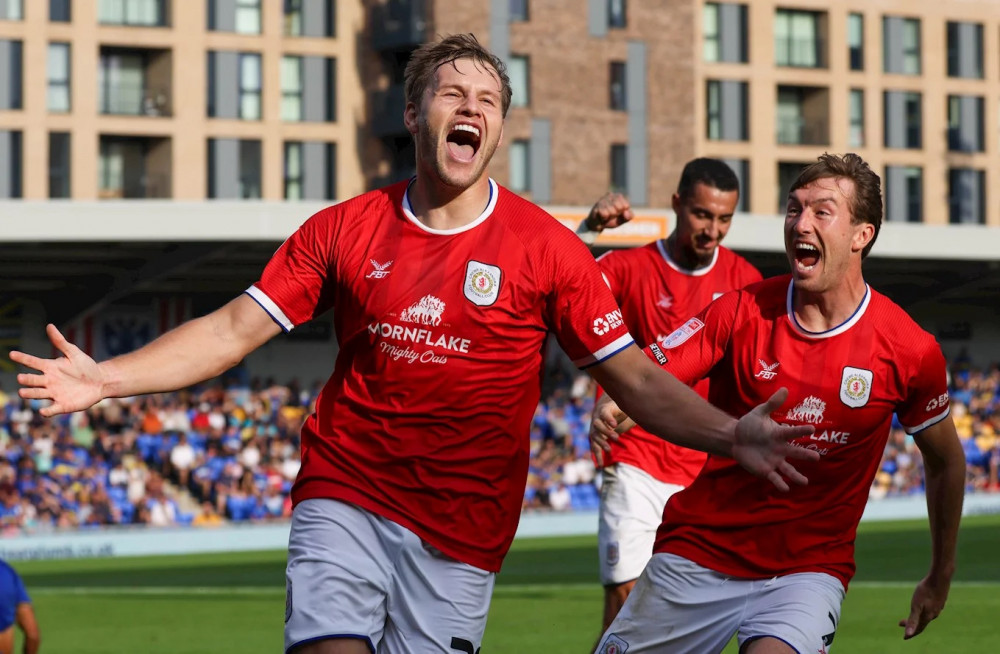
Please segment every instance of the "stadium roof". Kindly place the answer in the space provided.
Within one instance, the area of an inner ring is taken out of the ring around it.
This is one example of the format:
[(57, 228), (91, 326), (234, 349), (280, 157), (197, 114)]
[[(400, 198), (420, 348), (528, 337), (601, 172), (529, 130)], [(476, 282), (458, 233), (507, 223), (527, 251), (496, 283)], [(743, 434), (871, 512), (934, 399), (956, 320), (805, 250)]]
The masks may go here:
[[(0, 202), (0, 295), (37, 299), (46, 307), (47, 320), (61, 323), (110, 303), (141, 295), (191, 295), (213, 306), (238, 293), (255, 280), (274, 249), (323, 203), (214, 201), (195, 202), (147, 200), (104, 202), (20, 201)], [(996, 309), (1000, 306), (1000, 228), (962, 225), (944, 226), (886, 223), (866, 267), (866, 277), (874, 286), (906, 307), (926, 301)], [(786, 273), (781, 220), (778, 216), (737, 215), (725, 245), (744, 254), (767, 275)], [(636, 246), (667, 235), (673, 220), (667, 212), (640, 211), (631, 224), (604, 234), (597, 242), (598, 249)], [(565, 224), (574, 228), (587, 210), (581, 207), (548, 207)]]

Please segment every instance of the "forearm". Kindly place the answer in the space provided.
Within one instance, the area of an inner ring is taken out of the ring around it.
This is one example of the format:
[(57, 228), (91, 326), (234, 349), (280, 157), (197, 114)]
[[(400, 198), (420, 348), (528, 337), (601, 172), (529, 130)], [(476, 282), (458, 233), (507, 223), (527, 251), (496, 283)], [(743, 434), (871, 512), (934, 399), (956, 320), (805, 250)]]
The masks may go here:
[(102, 396), (107, 397), (121, 397), (180, 389), (216, 376), (236, 365), (251, 351), (280, 330), (250, 299), (243, 296), (211, 314), (192, 320), (165, 334), (138, 350), (100, 363), (103, 380)]
[(40, 638), (36, 635), (34, 636), (25, 636), (23, 647), (23, 654), (37, 654), (40, 648)]
[(623, 411), (637, 423), (652, 434), (681, 446), (727, 457), (731, 456), (735, 435), (736, 419), (711, 405), (685, 384), (655, 364), (640, 352), (640, 356), (629, 363), (637, 372), (622, 379), (598, 380)]
[(958, 533), (963, 506), (965, 478), (965, 464), (963, 454), (960, 450), (945, 458), (925, 457), (925, 475), (926, 495), (932, 543), (932, 557), (930, 571), (930, 576), (949, 581), (954, 571)]

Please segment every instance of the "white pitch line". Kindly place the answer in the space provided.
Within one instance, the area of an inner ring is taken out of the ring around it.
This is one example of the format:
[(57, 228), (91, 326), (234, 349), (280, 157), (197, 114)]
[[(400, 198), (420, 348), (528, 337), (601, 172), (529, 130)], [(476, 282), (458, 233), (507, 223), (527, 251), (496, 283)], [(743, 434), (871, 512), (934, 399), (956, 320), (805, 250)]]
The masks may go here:
[[(29, 588), (29, 594), (52, 595), (193, 595), (215, 596), (238, 595), (284, 595), (284, 589), (279, 586), (199, 586), (195, 587), (163, 586), (124, 587), (120, 586), (76, 586), (72, 587), (47, 587)], [(566, 583), (562, 584), (509, 584), (497, 585), (494, 590), (494, 594), (503, 595), (508, 593), (599, 589), (600, 585), (596, 583)], [(870, 588), (911, 589), (916, 586), (917, 580), (911, 582), (903, 581), (860, 581), (851, 583), (850, 588)], [(952, 588), (991, 588), (1000, 587), (1000, 581), (956, 581), (951, 584)]]

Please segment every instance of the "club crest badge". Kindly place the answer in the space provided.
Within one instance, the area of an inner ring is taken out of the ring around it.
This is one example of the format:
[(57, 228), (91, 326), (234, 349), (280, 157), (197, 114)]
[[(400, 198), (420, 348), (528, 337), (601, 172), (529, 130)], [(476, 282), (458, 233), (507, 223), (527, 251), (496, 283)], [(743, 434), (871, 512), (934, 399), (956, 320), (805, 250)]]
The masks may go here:
[(619, 560), (619, 545), (617, 541), (606, 544), (606, 558), (609, 566), (614, 566), (618, 564)]
[(616, 634), (610, 634), (604, 642), (600, 650), (599, 649), (600, 654), (622, 654), (627, 651), (629, 647), (628, 643), (621, 638)]
[(290, 579), (286, 579), (286, 592), (285, 615), (285, 624), (289, 621), (291, 617), (293, 609), (292, 590), (292, 583)]
[(489, 306), (495, 303), (499, 295), (502, 273), (499, 267), (476, 261), (470, 260), (467, 265), (464, 286), (464, 294), (467, 299), (478, 306)]
[(873, 371), (847, 366), (843, 369), (840, 399), (845, 405), (852, 408), (858, 408), (866, 405), (870, 397), (873, 380)]

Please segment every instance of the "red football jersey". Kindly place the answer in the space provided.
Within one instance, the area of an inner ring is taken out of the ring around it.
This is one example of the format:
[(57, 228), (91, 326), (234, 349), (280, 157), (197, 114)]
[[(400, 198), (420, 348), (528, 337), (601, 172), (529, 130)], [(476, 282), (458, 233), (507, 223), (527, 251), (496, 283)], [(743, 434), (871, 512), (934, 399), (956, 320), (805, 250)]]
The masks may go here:
[(787, 274), (723, 296), (665, 342), (662, 352), (669, 359), (664, 366), (688, 384), (708, 375), (711, 401), (734, 416), (741, 416), (784, 386), (790, 390), (788, 402), (771, 416), (783, 424), (814, 424), (815, 434), (795, 441), (801, 446), (818, 451), (822, 456), (818, 462), (793, 462), (810, 483), (781, 493), (768, 481), (751, 475), (732, 459), (710, 455), (703, 471), (687, 489), (673, 495), (667, 504), (653, 552), (672, 552), (727, 575), (745, 578), (762, 578), (800, 572), (824, 572), (839, 578), (846, 587), (854, 572), (854, 542), (857, 528), (886, 444), (894, 412), (908, 433), (915, 433), (946, 418), (949, 410), (945, 359), (936, 341), (888, 298), (868, 288), (865, 298), (853, 316), (838, 327), (822, 333), (807, 332), (798, 325), (793, 313), (791, 277)]
[[(645, 346), (662, 340), (722, 294), (761, 280), (761, 273), (742, 257), (723, 247), (717, 248), (712, 263), (704, 268), (692, 271), (684, 269), (671, 259), (663, 241), (659, 240), (640, 248), (610, 252), (597, 259), (605, 278), (621, 308), (627, 328), (640, 345)], [(687, 486), (700, 471), (707, 457), (705, 453), (675, 445), (653, 435), (638, 426), (612, 444), (611, 452), (604, 455), (606, 465), (621, 462), (640, 468), (662, 482)], [(694, 387), (704, 397), (708, 397), (708, 381)]]
[(497, 571), (516, 531), (527, 474), (530, 422), (539, 398), (544, 345), (548, 331), (554, 332), (565, 350), (581, 368), (607, 358), (634, 342), (591, 254), (573, 233), (537, 207), (490, 181), (490, 202), (477, 220), (462, 228), (444, 231), (424, 227), (410, 211), (405, 182), (363, 195), (317, 213), (281, 246), (249, 292), (286, 331), (332, 308), (340, 350), (332, 374), (302, 430), (302, 466), (293, 490), (293, 499), (332, 498), (350, 502), (407, 527), (445, 554), (483, 569)]

